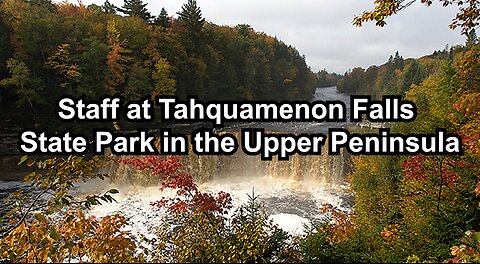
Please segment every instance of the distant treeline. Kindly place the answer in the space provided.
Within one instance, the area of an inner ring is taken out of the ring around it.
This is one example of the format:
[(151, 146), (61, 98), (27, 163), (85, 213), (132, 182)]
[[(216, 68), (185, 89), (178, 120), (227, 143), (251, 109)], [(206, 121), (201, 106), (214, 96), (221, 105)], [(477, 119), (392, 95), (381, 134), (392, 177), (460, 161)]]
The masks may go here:
[(390, 56), (389, 61), (380, 66), (371, 66), (367, 69), (357, 67), (345, 73), (343, 77), (339, 79), (336, 85), (339, 91), (350, 94), (358, 94), (371, 95), (376, 98), (386, 95), (403, 95), (410, 89), (412, 85), (418, 85), (429, 76), (442, 70), (445, 61), (454, 59), (456, 55), (466, 48), (463, 46), (447, 47), (441, 51), (435, 51), (433, 54), (416, 59), (410, 58), (405, 60), (398, 52), (394, 55)]
[(103, 6), (93, 5), (86, 6), (67, 3), (53, 3), (48, 0), (0, 0), (0, 105), (3, 119), (34, 121), (43, 124), (52, 118), (55, 99), (64, 94), (85, 95), (89, 98), (98, 98), (104, 95), (123, 95), (127, 101), (149, 95), (177, 95), (184, 99), (187, 95), (196, 95), (205, 100), (220, 99), (268, 100), (311, 99), (316, 85), (316, 76), (306, 64), (303, 56), (294, 48), (273, 37), (255, 31), (248, 25), (239, 25), (235, 27), (219, 26), (205, 21), (199, 8), (194, 0), (188, 0), (176, 17), (168, 15), (164, 8), (157, 17), (152, 16), (140, 0), (126, 0), (122, 7), (113, 6), (107, 0)]
[(343, 76), (336, 73), (330, 73), (326, 70), (325, 69), (320, 71), (317, 74), (317, 87), (331, 87), (336, 85), (337, 83)]

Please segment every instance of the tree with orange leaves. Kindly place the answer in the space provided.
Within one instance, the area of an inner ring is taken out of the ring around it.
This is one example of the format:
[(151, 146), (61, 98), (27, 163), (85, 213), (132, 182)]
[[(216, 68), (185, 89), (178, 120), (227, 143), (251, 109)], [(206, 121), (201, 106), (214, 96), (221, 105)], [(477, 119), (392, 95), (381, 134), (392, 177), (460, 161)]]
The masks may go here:
[(121, 93), (121, 90), (126, 81), (125, 77), (125, 73), (127, 68), (127, 64), (130, 60), (130, 57), (128, 55), (131, 51), (125, 47), (128, 41), (124, 40), (120, 40), (120, 33), (118, 30), (114, 19), (108, 21), (107, 26), (107, 44), (109, 48), (109, 52), (107, 56), (107, 72), (105, 76), (105, 82), (107, 89), (111, 95)]

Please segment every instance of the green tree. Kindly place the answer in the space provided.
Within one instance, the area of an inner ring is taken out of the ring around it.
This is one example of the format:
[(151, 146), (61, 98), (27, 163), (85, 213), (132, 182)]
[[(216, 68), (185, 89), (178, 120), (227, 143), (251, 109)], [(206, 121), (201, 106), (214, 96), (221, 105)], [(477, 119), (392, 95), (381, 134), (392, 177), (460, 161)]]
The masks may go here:
[(206, 20), (202, 17), (202, 13), (195, 0), (188, 0), (188, 2), (182, 6), (182, 10), (177, 14), (179, 15), (178, 19), (182, 22), (185, 27), (194, 37), (198, 38), (198, 35), (203, 28), (205, 21)]
[(5, 75), (7, 70), (6, 67), (6, 61), (7, 59), (10, 55), (12, 51), (11, 44), (10, 46), (9, 39), (9, 35), (11, 34), (10, 30), (7, 25), (4, 21), (4, 16), (3, 11), (0, 11), (0, 45), (3, 49), (0, 49), (0, 76)]
[(405, 73), (404, 79), (403, 81), (402, 92), (404, 92), (408, 91), (413, 84), (417, 85), (421, 83), (423, 80), (423, 73), (418, 62), (414, 59), (413, 61), (408, 67)]
[(160, 58), (155, 65), (155, 68), (152, 74), (152, 78), (155, 82), (155, 86), (153, 92), (154, 95), (175, 95), (176, 91), (175, 86), (175, 80), (171, 78), (171, 66), (165, 58)]
[[(229, 263), (260, 263), (276, 261), (291, 261), (291, 259), (284, 259), (282, 254), (287, 247), (288, 234), (270, 221), (268, 215), (256, 201), (257, 197), (249, 196), (249, 202), (241, 206), (233, 215), (230, 220), (222, 216), (209, 217), (196, 207), (185, 212), (173, 213), (174, 222), (166, 220), (159, 229), (156, 239), (158, 243), (151, 253), (154, 262), (178, 262)], [(176, 232), (170, 232), (176, 226)]]
[(112, 4), (107, 0), (106, 0), (102, 6), (101, 7), (103, 12), (107, 14), (116, 14), (118, 8), (114, 5)]
[(394, 69), (397, 69), (402, 70), (404, 66), (404, 60), (402, 56), (400, 56), (398, 51), (395, 53), (395, 57), (393, 59), (393, 65), (392, 65)]
[(160, 26), (166, 28), (168, 28), (172, 26), (172, 22), (170, 17), (169, 17), (167, 12), (164, 7), (162, 9), (159, 15), (155, 18), (154, 23), (155, 25)]
[(85, 39), (81, 42), (84, 49), (78, 51), (80, 52), (78, 60), (79, 65), (81, 65), (80, 72), (81, 70), (81, 79), (75, 91), (76, 95), (85, 95), (89, 98), (97, 98), (108, 93), (104, 84), (104, 77), (107, 71), (107, 67), (105, 60), (109, 52), (109, 47), (95, 36)]
[(134, 58), (130, 60), (130, 65), (126, 74), (127, 76), (127, 81), (125, 86), (120, 94), (125, 97), (129, 100), (135, 100), (139, 99), (144, 96), (150, 94), (153, 89), (153, 84), (150, 78), (150, 72), (149, 68), (145, 67), (143, 63), (137, 59)]
[(206, 88), (207, 70), (208, 66), (207, 61), (209, 54), (209, 49), (204, 31), (205, 20), (202, 16), (202, 13), (195, 0), (190, 0), (182, 6), (182, 10), (177, 14), (179, 15), (178, 20), (182, 28), (181, 37), (182, 42), (189, 57), (183, 66), (182, 71), (182, 81), (177, 82), (179, 90), (185, 90), (187, 95), (197, 95), (202, 99), (207, 93)]
[(122, 8), (119, 8), (119, 11), (129, 16), (134, 16), (142, 19), (148, 22), (152, 19), (151, 13), (147, 10), (146, 5), (148, 5), (141, 0), (124, 0), (124, 4), (123, 4)]
[(337, 74), (338, 73), (329, 73), (326, 69), (320, 70), (322, 71), (317, 72), (316, 77), (317, 81), (316, 82), (317, 87), (331, 87), (336, 85), (337, 81), (341, 79), (342, 76)]
[(97, 13), (98, 14), (102, 12), (103, 12), (102, 6), (100, 6), (95, 4), (91, 4), (87, 6), (87, 9), (93, 13)]
[(475, 28), (474, 30), (473, 28), (468, 34), (466, 44), (467, 47), (470, 47), (474, 45), (478, 44), (478, 39)]
[(18, 97), (17, 104), (20, 107), (27, 105), (31, 108), (33, 117), (35, 123), (36, 117), (35, 113), (36, 111), (35, 105), (37, 104), (44, 103), (43, 94), (43, 89), (40, 79), (32, 77), (31, 73), (29, 69), (25, 63), (12, 58), (7, 61), (7, 68), (11, 76), (4, 79), (0, 81), (0, 85), (4, 87), (8, 87), (10, 86), (15, 87), (15, 93)]

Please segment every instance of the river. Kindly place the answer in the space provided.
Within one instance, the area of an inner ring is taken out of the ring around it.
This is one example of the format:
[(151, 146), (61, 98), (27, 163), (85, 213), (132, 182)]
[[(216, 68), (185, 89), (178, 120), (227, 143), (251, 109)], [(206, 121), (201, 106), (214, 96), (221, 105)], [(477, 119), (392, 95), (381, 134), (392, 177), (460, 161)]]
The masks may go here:
[[(352, 198), (344, 191), (348, 187), (344, 177), (348, 169), (346, 163), (347, 155), (331, 156), (325, 154), (314, 156), (305, 156), (295, 155), (288, 161), (261, 161), (258, 157), (248, 156), (240, 150), (233, 156), (198, 156), (191, 154), (183, 159), (187, 171), (202, 181), (200, 189), (215, 192), (222, 191), (230, 193), (233, 198), (235, 207), (246, 202), (250, 193), (254, 192), (274, 222), (287, 231), (294, 234), (303, 233), (303, 225), (318, 221), (322, 217), (318, 208), (327, 203), (347, 210), (352, 207)], [(161, 209), (151, 206), (150, 203), (172, 194), (168, 191), (164, 192), (160, 191), (153, 176), (143, 173), (139, 173), (124, 165), (110, 167), (108, 171), (111, 176), (111, 181), (94, 181), (78, 186), (76, 191), (78, 195), (95, 193), (113, 188), (117, 188), (120, 192), (114, 196), (117, 202), (96, 206), (90, 210), (91, 215), (104, 216), (115, 212), (119, 212), (125, 215), (134, 234), (151, 234), (156, 223), (153, 219), (160, 219), (163, 213)], [(227, 125), (224, 130), (235, 134), (240, 128), (251, 127), (260, 127), (272, 132), (306, 133), (325, 133), (329, 127), (342, 127), (345, 123), (292, 122), (275, 122), (273, 123), (244, 123)], [(335, 87), (328, 88), (318, 88), (312, 100), (342, 100), (349, 108), (349, 97), (336, 91)], [(13, 189), (23, 188), (21, 182), (0, 182), (0, 196), (4, 196)]]

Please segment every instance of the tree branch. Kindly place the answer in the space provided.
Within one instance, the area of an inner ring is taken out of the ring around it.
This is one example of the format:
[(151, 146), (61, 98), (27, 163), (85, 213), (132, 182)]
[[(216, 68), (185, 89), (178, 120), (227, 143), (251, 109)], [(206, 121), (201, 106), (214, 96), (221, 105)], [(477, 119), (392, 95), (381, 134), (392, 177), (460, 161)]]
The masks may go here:
[(2, 234), (5, 235), (11, 232), (19, 226), (25, 219), (32, 209), (33, 207), (40, 198), (42, 196), (47, 193), (50, 189), (54, 187), (54, 185), (50, 185), (49, 187), (37, 195), (33, 202), (30, 205), (27, 209), (27, 210), (22, 216), (18, 222), (12, 227)]

